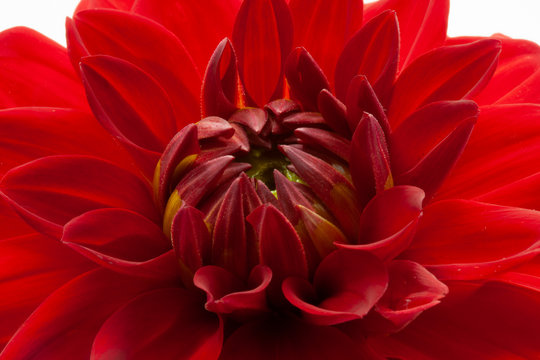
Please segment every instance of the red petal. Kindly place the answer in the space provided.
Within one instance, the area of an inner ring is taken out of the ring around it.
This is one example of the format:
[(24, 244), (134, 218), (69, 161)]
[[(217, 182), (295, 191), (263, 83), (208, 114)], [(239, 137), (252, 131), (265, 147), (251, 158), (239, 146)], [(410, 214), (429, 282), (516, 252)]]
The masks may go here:
[(295, 276), (306, 278), (308, 270), (305, 254), (301, 241), (291, 224), (280, 211), (270, 204), (266, 204), (261, 206), (251, 213), (247, 218), (248, 222), (252, 225), (256, 232), (259, 240), (260, 258), (261, 264), (269, 266), (272, 269), (274, 282), (279, 286), (282, 280), (289, 276)]
[(415, 319), (424, 311), (440, 303), (440, 301), (448, 292), (448, 287), (423, 267), (415, 262), (404, 260), (395, 260), (388, 265), (389, 277), (388, 288), (384, 295), (376, 305), (376, 311), (391, 322), (398, 329), (403, 327)]
[(312, 57), (304, 48), (296, 48), (288, 56), (285, 66), (285, 73), (291, 93), (291, 97), (296, 100), (301, 104), (304, 111), (316, 111), (318, 95), (323, 89), (331, 88), (325, 75)]
[(534, 359), (540, 351), (538, 340), (538, 325), (540, 321), (540, 314), (538, 310), (540, 303), (539, 293), (505, 285), (490, 283), (462, 299), (456, 298), (450, 302), (453, 293), (460, 295), (458, 290), (451, 287), (448, 297), (439, 305), (428, 311), (395, 335), (377, 341), (377, 350), (383, 355), (390, 357), (412, 359), (439, 359), (443, 360), (464, 359), (490, 360), (496, 357), (503, 359)]
[(155, 20), (165, 26), (179, 38), (186, 47), (200, 71), (204, 70), (213, 51), (221, 39), (231, 36), (235, 17), (241, 4), (241, 0), (207, 0), (203, 2), (196, 0), (162, 0), (158, 2), (151, 0), (136, 0), (133, 6), (132, 11)]
[(198, 298), (179, 288), (170, 288), (157, 290), (142, 294), (128, 303), (118, 310), (101, 326), (92, 346), (91, 359), (148, 359), (152, 358), (165, 359), (216, 359), (220, 353), (223, 339), (223, 330), (221, 320), (204, 310)]
[(144, 70), (153, 77), (163, 87), (170, 99), (174, 109), (179, 129), (189, 123), (197, 121), (200, 117), (199, 101), (200, 97), (201, 78), (192, 61), (191, 57), (182, 44), (172, 33), (157, 23), (136, 14), (112, 10), (87, 10), (76, 14), (74, 20), (84, 45), (91, 55), (110, 55), (128, 61)]
[(296, 208), (311, 240), (316, 249), (319, 254), (320, 258), (324, 258), (335, 249), (335, 243), (347, 243), (348, 240), (338, 227), (337, 227), (329, 221), (315, 212), (301, 205), (296, 205)]
[[(540, 171), (540, 144), (538, 140), (540, 135), (540, 105), (516, 104), (487, 107), (482, 108), (478, 122), (466, 148), (458, 163), (440, 191), (441, 197), (451, 197), (474, 198), (520, 181)], [(527, 198), (528, 190), (523, 193), (515, 192), (502, 203), (509, 205), (527, 203), (535, 197)]]
[(236, 330), (225, 342), (220, 359), (225, 360), (250, 359), (267, 360), (286, 360), (309, 359), (313, 360), (334, 359), (350, 360), (365, 359), (358, 351), (360, 345), (354, 342), (346, 335), (337, 329), (332, 327), (315, 326), (296, 320), (276, 319), (249, 323)]
[(327, 256), (319, 266), (314, 277), (314, 291), (307, 280), (296, 278), (289, 278), (283, 282), (283, 293), (290, 302), (302, 311), (303, 316), (307, 321), (319, 325), (332, 325), (342, 323), (350, 320), (363, 318), (383, 295), (387, 286), (388, 276), (384, 265), (374, 256), (366, 252), (354, 252), (346, 250), (338, 250)]
[(223, 268), (215, 266), (206, 266), (198, 270), (193, 281), (197, 287), (206, 292), (207, 296), (206, 310), (218, 313), (231, 314), (236, 317), (252, 316), (255, 313), (267, 311), (266, 296), (266, 289), (270, 283), (272, 276), (272, 271), (267, 267), (263, 265), (258, 265), (253, 268), (249, 277), (245, 284), (238, 278)]
[(204, 220), (204, 214), (195, 208), (188, 206), (183, 206), (177, 213), (173, 220), (171, 231), (171, 239), (177, 258), (193, 273), (199, 268), (210, 261), (211, 255), (211, 247), (212, 245), (209, 231), (207, 225)]
[(480, 279), (488, 277), (505, 269), (525, 261), (540, 251), (540, 230), (539, 226), (540, 214), (536, 211), (492, 205), (462, 200), (449, 200), (434, 203), (424, 209), (424, 215), (421, 220), (411, 246), (400, 256), (423, 265), (440, 279)]
[(315, 1), (311, 0), (291, 0), (289, 5), (294, 19), (295, 37), (295, 44), (298, 46), (304, 46), (313, 56), (324, 72), (333, 84), (333, 76), (338, 57), (348, 39), (360, 28), (362, 21), (363, 4), (361, 0), (337, 0), (331, 1), (319, 0)]
[(399, 23), (400, 41), (400, 52), (399, 56), (401, 69), (407, 66), (416, 58), (426, 52), (443, 44), (446, 37), (446, 32), (449, 9), (449, 0), (415, 0), (414, 3), (409, 0), (384, 0), (365, 5), (365, 21), (371, 19), (385, 10), (391, 9), (396, 11)]
[(240, 102), (240, 85), (238, 81), (237, 58), (231, 43), (228, 39), (223, 39), (217, 47), (209, 60), (204, 77), (202, 88), (202, 112), (203, 116), (218, 116), (228, 118), (233, 112), (237, 110), (237, 103)]
[(89, 114), (77, 110), (54, 108), (41, 108), (32, 107), (7, 109), (0, 111), (0, 132), (2, 136), (0, 140), (0, 175), (16, 166), (41, 157), (59, 154), (81, 154), (98, 156), (114, 162), (120, 166), (131, 169), (130, 164), (130, 158), (124, 153), (122, 149), (96, 121), (94, 117)]
[(268, 120), (268, 114), (263, 109), (259, 108), (244, 108), (235, 112), (229, 119), (230, 122), (234, 122), (242, 125), (246, 127), (258, 135), (262, 131)]
[(65, 49), (58, 44), (33, 30), (21, 27), (16, 27), (0, 33), (0, 108), (28, 106), (48, 106), (86, 109), (87, 107), (83, 89), (71, 65)]
[[(173, 110), (167, 96), (159, 85), (146, 73), (128, 62), (108, 56), (91, 56), (83, 59), (81, 63), (82, 78), (87, 91), (88, 100), (96, 117), (105, 129), (129, 148), (135, 150), (134, 159), (147, 155), (146, 151), (136, 151), (141, 148), (155, 152), (162, 152), (166, 145), (176, 132), (176, 126)], [(152, 174), (154, 166), (149, 164), (145, 172)], [(151, 154), (148, 162), (155, 161), (155, 155)], [(136, 87), (137, 91), (133, 91)]]
[(85, 212), (98, 208), (115, 207), (129, 209), (137, 212), (157, 222), (157, 214), (146, 185), (132, 174), (112, 164), (96, 158), (80, 156), (51, 156), (34, 161), (9, 171), (2, 180), (0, 185), (2, 192), (30, 224), (45, 233), (55, 237), (60, 237), (63, 225), (73, 218)]
[(108, 8), (129, 11), (136, 0), (81, 0), (74, 13), (84, 10), (88, 9), (101, 8)]
[(299, 128), (294, 131), (294, 134), (300, 139), (302, 143), (313, 145), (316, 147), (325, 149), (343, 159), (344, 161), (349, 162), (350, 150), (350, 141), (347, 139), (335, 133), (320, 129), (307, 127), (305, 128)]
[(350, 167), (351, 176), (360, 200), (360, 206), (364, 206), (372, 197), (394, 185), (390, 167), (390, 162), (388, 149), (383, 131), (376, 119), (371, 115), (366, 113), (356, 128), (351, 143), (351, 151), (350, 156), (351, 160)]
[(318, 158), (291, 146), (282, 146), (281, 149), (290, 160), (295, 167), (300, 177), (310, 186), (313, 191), (332, 212), (338, 220), (347, 236), (354, 236), (357, 232), (358, 220), (360, 213), (356, 200), (356, 192), (350, 182), (340, 173), (327, 163)]
[(98, 269), (79, 276), (57, 290), (44, 301), (19, 329), (2, 352), (2, 357), (15, 359), (30, 358), (35, 357), (43, 359), (64, 358), (88, 358), (95, 335), (104, 321), (119, 307), (137, 295), (152, 288), (156, 284), (117, 274), (104, 269)]
[(534, 291), (539, 292), (540, 288), (540, 256), (536, 256), (534, 259), (520, 266), (513, 268), (506, 272), (502, 273), (498, 276), (496, 278), (497, 281), (501, 281), (516, 286), (520, 286)]
[(17, 329), (31, 313), (50, 293), (71, 279), (93, 267), (90, 263), (67, 247), (55, 240), (38, 234), (29, 234), (29, 235), (12, 238), (3, 237), (0, 243), (0, 292), (2, 296), (2, 305), (0, 309), (0, 316), (2, 320), (0, 327), (0, 350), (6, 344)]
[(380, 99), (388, 100), (393, 82), (397, 72), (399, 51), (399, 32), (397, 19), (395, 11), (385, 11), (372, 19), (361, 28), (348, 42), (340, 56), (335, 71), (336, 94), (340, 99), (344, 100), (351, 81), (356, 75), (363, 74), (372, 85)]
[(341, 102), (331, 93), (327, 90), (323, 90), (319, 93), (318, 100), (318, 108), (325, 121), (328, 126), (341, 135), (348, 137), (351, 135), (346, 116), (346, 106)]
[(428, 103), (443, 100), (459, 100), (463, 98), (470, 98), (480, 91), (487, 83), (491, 77), (496, 67), (499, 54), (502, 46), (498, 40), (486, 39), (469, 44), (442, 47), (425, 54), (416, 60), (402, 72), (395, 84), (392, 100), (389, 107), (388, 115), (393, 128), (400, 124), (402, 120), (411, 114), (414, 110)]
[(408, 247), (412, 238), (422, 211), (422, 203), (424, 199), (424, 193), (421, 189), (410, 186), (396, 186), (385, 191), (375, 196), (367, 205), (364, 210), (360, 219), (360, 235), (357, 244), (346, 245), (338, 244), (336, 245), (341, 248), (348, 248), (352, 250), (362, 250), (369, 251), (373, 253), (383, 260), (391, 259), (395, 257)]
[(235, 21), (233, 36), (233, 43), (238, 55), (240, 75), (251, 102), (261, 107), (274, 98), (282, 97), (283, 65), (292, 47), (292, 19), (287, 5), (284, 0), (246, 0), (242, 4)]

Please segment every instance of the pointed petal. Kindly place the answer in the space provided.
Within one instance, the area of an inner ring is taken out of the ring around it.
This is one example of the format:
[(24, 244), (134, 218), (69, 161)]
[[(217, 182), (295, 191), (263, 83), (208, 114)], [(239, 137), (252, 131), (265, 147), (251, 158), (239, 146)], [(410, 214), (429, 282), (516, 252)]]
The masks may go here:
[(268, 120), (268, 115), (263, 109), (259, 108), (244, 108), (235, 112), (229, 119), (230, 122), (234, 122), (242, 125), (246, 127), (258, 135), (262, 131)]
[(175, 111), (178, 128), (197, 121), (200, 117), (199, 101), (200, 97), (201, 78), (189, 54), (180, 41), (169, 31), (159, 24), (147, 18), (131, 13), (113, 10), (100, 9), (78, 12), (74, 18), (75, 24), (85, 47), (93, 55), (108, 55), (123, 59), (141, 68), (153, 77), (163, 88), (169, 97)]
[(318, 95), (322, 90), (330, 88), (327, 78), (318, 65), (308, 52), (303, 48), (295, 48), (288, 56), (285, 66), (285, 73), (291, 93), (291, 97), (300, 103), (304, 111), (316, 111)]
[(313, 145), (316, 147), (322, 148), (336, 155), (348, 163), (350, 154), (350, 141), (343, 137), (332, 132), (320, 129), (307, 127), (305, 128), (301, 128), (295, 129), (294, 134), (300, 139), (302, 143)]
[(218, 45), (208, 62), (202, 85), (202, 97), (201, 101), (202, 115), (206, 117), (209, 116), (219, 116), (227, 119), (233, 112), (237, 110), (237, 104), (240, 100), (240, 85), (237, 80), (238, 76), (237, 61), (236, 54), (229, 39), (223, 39)]
[(441, 46), (446, 38), (446, 33), (449, 9), (449, 0), (417, 0), (413, 3), (409, 0), (384, 0), (365, 5), (365, 21), (371, 19), (385, 10), (391, 9), (396, 11), (399, 23), (400, 40), (400, 64), (399, 68), (402, 69), (409, 65), (415, 58), (432, 49)]
[(387, 287), (388, 277), (385, 267), (376, 257), (366, 252), (356, 252), (345, 250), (338, 250), (327, 256), (318, 267), (314, 277), (313, 290), (307, 280), (296, 278), (289, 278), (283, 282), (283, 290), (285, 297), (295, 306), (301, 310), (304, 318), (309, 322), (318, 325), (333, 325), (360, 318), (366, 315), (383, 295)]
[[(151, 0), (135, 0), (132, 11), (157, 21), (174, 33), (182, 42), (194, 60), (199, 70), (203, 72), (216, 45), (224, 38), (231, 36), (235, 17), (241, 4), (241, 0), (207, 0), (203, 2), (196, 0), (162, 0), (158, 2)], [(202, 31), (202, 29), (213, 29), (210, 31)], [(194, 29), (201, 29), (201, 31), (194, 31)]]
[(51, 294), (30, 316), (11, 339), (2, 353), (2, 357), (9, 358), (88, 358), (95, 336), (103, 322), (117, 309), (132, 298), (143, 292), (150, 290), (156, 283), (122, 275), (103, 269), (98, 269), (86, 273), (72, 280)]
[(327, 90), (322, 90), (318, 96), (318, 108), (326, 123), (330, 128), (345, 137), (350, 137), (351, 133), (348, 124), (346, 116), (347, 107), (330, 92)]
[(393, 95), (388, 112), (388, 117), (393, 128), (400, 124), (402, 120), (411, 114), (414, 110), (428, 103), (443, 100), (459, 100), (465, 98), (470, 98), (479, 92), (488, 82), (497, 66), (498, 56), (501, 50), (501, 45), (498, 40), (490, 39), (485, 39), (469, 44), (450, 46), (444, 46), (431, 51), (420, 57), (404, 70), (395, 83)]
[(371, 114), (365, 114), (355, 130), (351, 143), (351, 151), (350, 158), (352, 159), (350, 166), (351, 176), (357, 192), (360, 206), (364, 206), (375, 195), (393, 186), (393, 180), (390, 165), (389, 153), (385, 138), (384, 133), (376, 119)]
[(298, 212), (303, 223), (308, 233), (310, 238), (321, 258), (323, 258), (336, 249), (335, 243), (348, 243), (347, 239), (340, 229), (326, 219), (322, 217), (315, 212), (301, 205), (297, 205)]
[(523, 262), (540, 252), (540, 229), (538, 225), (540, 218), (540, 212), (517, 208), (499, 206), (463, 200), (449, 200), (437, 202), (425, 208), (415, 236), (410, 246), (400, 257), (420, 263), (440, 279), (466, 280), (487, 278), (510, 267)]
[(334, 71), (338, 57), (348, 39), (360, 28), (362, 21), (363, 4), (361, 0), (336, 0), (332, 1), (318, 0), (314, 1), (308, 0), (291, 0), (289, 4), (294, 21), (295, 35), (295, 44), (306, 48), (313, 56), (329, 79), (333, 82)]
[(33, 30), (21, 26), (0, 32), (0, 108), (5, 108), (27, 106), (43, 106), (88, 109), (84, 95), (84, 91), (71, 65), (65, 49), (58, 44)]
[(240, 75), (251, 103), (255, 104), (261, 107), (275, 98), (282, 97), (283, 67), (285, 60), (292, 48), (292, 19), (287, 5), (284, 0), (246, 0), (242, 4), (235, 21), (233, 36), (233, 43), (238, 55)]
[[(197, 296), (193, 296), (183, 289), (177, 288), (169, 288), (147, 292), (137, 297), (119, 309), (106, 320), (97, 333), (92, 346), (91, 359), (95, 360), (116, 358), (145, 359), (156, 357), (162, 359), (209, 359), (216, 358), (220, 354), (223, 335), (222, 323), (217, 317), (205, 311)], [(177, 339), (183, 340), (179, 343)]]
[(85, 212), (96, 209), (111, 207), (123, 208), (135, 211), (145, 216), (153, 221), (157, 221), (157, 214), (147, 187), (144, 183), (132, 174), (108, 162), (94, 158), (82, 156), (70, 156), (66, 155), (42, 158), (11, 170), (5, 175), (0, 184), (2, 195), (8, 199), (15, 207), (18, 212), (33, 226), (47, 234), (59, 238), (62, 232), (62, 226), (71, 219)]
[(399, 52), (399, 33), (397, 17), (395, 11), (385, 11), (372, 19), (361, 28), (348, 42), (338, 60), (335, 71), (336, 95), (344, 101), (351, 81), (356, 75), (364, 75), (373, 86), (380, 99), (388, 100), (393, 82), (397, 72)]
[(334, 214), (347, 236), (354, 236), (357, 232), (357, 228), (360, 211), (356, 202), (356, 192), (350, 182), (340, 173), (327, 163), (320, 159), (300, 150), (290, 146), (282, 146), (281, 149), (294, 165), (299, 175), (311, 188), (316, 195), (330, 210)]
[(266, 266), (260, 264), (253, 268), (247, 281), (245, 284), (231, 273), (221, 267), (215, 266), (206, 266), (198, 270), (194, 278), (194, 282), (197, 287), (206, 292), (207, 296), (207, 301), (205, 306), (208, 311), (224, 314), (232, 314), (235, 318), (248, 316), (262, 312), (268, 311), (266, 300), (266, 289), (270, 283), (272, 276), (272, 271)]

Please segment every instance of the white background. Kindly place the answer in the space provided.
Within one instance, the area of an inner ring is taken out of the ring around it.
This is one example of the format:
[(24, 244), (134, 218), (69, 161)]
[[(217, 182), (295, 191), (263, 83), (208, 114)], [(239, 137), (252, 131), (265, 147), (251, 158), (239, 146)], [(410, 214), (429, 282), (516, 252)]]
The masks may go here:
[[(540, 0), (451, 0), (451, 6), (448, 32), (450, 36), (467, 35), (478, 35), (487, 36), (499, 32), (515, 38), (524, 38), (540, 43)], [(71, 16), (79, 0), (0, 0), (0, 30), (20, 25), (31, 27), (43, 33), (64, 45), (65, 44), (64, 31), (65, 16)], [(364, 2), (371, 2), (374, 0), (367, 0)]]

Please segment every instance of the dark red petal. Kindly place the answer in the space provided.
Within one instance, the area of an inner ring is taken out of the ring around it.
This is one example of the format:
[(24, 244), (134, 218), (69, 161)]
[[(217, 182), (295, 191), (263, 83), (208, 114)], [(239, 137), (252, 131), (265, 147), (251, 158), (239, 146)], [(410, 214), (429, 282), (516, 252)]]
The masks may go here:
[(341, 248), (348, 248), (352, 250), (362, 250), (369, 251), (373, 253), (383, 260), (391, 259), (395, 257), (409, 246), (411, 240), (422, 212), (422, 203), (424, 199), (424, 193), (421, 189), (410, 186), (396, 186), (385, 191), (375, 196), (367, 205), (364, 210), (360, 219), (360, 234), (357, 244), (345, 245), (337, 244)]
[(176, 125), (172, 107), (167, 96), (159, 84), (141, 69), (126, 61), (109, 56), (98, 55), (85, 58), (81, 60), (81, 66), (82, 78), (85, 85), (89, 102), (96, 117), (105, 129), (118, 138), (122, 137), (125, 143), (161, 153), (166, 145), (176, 132)]
[(166, 201), (170, 194), (173, 186), (175, 186), (179, 176), (183, 175), (193, 163), (200, 151), (198, 140), (198, 130), (197, 126), (190, 124), (183, 128), (172, 138), (163, 152), (155, 170), (153, 182), (154, 198), (160, 210), (165, 207)]
[(387, 286), (388, 276), (384, 265), (374, 256), (366, 252), (357, 252), (345, 250), (338, 250), (327, 256), (319, 266), (315, 274), (313, 289), (308, 281), (300, 278), (287, 278), (283, 284), (283, 292), (286, 298), (295, 306), (300, 309), (305, 319), (312, 323), (320, 325), (331, 325), (361, 318), (366, 315), (383, 295)]
[(312, 210), (314, 209), (311, 203), (297, 187), (293, 182), (289, 180), (281, 173), (277, 170), (274, 170), (274, 177), (276, 187), (277, 199), (284, 214), (294, 226), (298, 221), (298, 213), (296, 209), (297, 204)]
[(157, 216), (151, 196), (146, 185), (132, 174), (108, 162), (91, 157), (66, 155), (46, 157), (13, 169), (7, 173), (0, 183), (2, 193), (16, 208), (19, 213), (33, 226), (47, 234), (56, 237), (60, 237), (63, 225), (73, 218), (85, 212), (96, 209), (111, 207), (123, 208), (135, 211), (157, 222)]
[(290, 160), (295, 167), (300, 177), (310, 186), (313, 191), (331, 211), (341, 225), (343, 230), (347, 236), (354, 237), (357, 233), (358, 219), (360, 215), (360, 210), (356, 202), (356, 192), (351, 183), (340, 173), (330, 165), (322, 160), (316, 157), (294, 147), (288, 146), (282, 146), (281, 149)]
[(192, 275), (199, 268), (210, 261), (211, 255), (211, 247), (212, 245), (209, 230), (204, 220), (204, 214), (194, 207), (188, 206), (184, 206), (178, 211), (173, 220), (171, 228), (171, 239), (177, 258), (189, 269)]
[(313, 145), (316, 147), (325, 149), (343, 159), (344, 161), (349, 162), (350, 150), (350, 141), (347, 139), (335, 133), (320, 129), (314, 128), (307, 127), (295, 129), (294, 134), (300, 139), (302, 143)]
[(384, 0), (365, 5), (365, 20), (367, 21), (385, 10), (391, 9), (396, 11), (399, 23), (400, 41), (400, 52), (399, 56), (400, 64), (399, 68), (401, 69), (407, 66), (416, 58), (426, 52), (443, 44), (446, 37), (446, 32), (449, 9), (449, 0), (416, 0), (413, 5), (410, 0)]
[(235, 112), (229, 119), (229, 121), (240, 124), (246, 127), (258, 135), (262, 131), (268, 120), (268, 115), (263, 109), (259, 108), (244, 108)]
[[(496, 192), (503, 187), (507, 186), (520, 188), (519, 182), (524, 181), (527, 185), (526, 179), (540, 171), (540, 106), (531, 104), (508, 104), (481, 108), (481, 113), (474, 131), (464, 152), (451, 174), (440, 190), (440, 197), (449, 197), (472, 198), (480, 197), (490, 192)], [(531, 208), (539, 208), (533, 204), (536, 194), (533, 180), (530, 187), (523, 192), (509, 190), (508, 197), (503, 198), (501, 204), (521, 206), (533, 201)], [(526, 196), (532, 191), (532, 197)]]
[(201, 78), (189, 54), (180, 41), (168, 30), (150, 19), (131, 13), (113, 10), (88, 10), (77, 13), (74, 18), (75, 24), (85, 46), (91, 55), (109, 55), (123, 59), (141, 68), (153, 77), (163, 88), (169, 97), (173, 106), (179, 128), (196, 121), (200, 118), (200, 108), (199, 104), (201, 84)]
[(347, 112), (346, 119), (353, 134), (364, 114), (364, 112), (371, 114), (376, 118), (385, 135), (386, 139), (389, 139), (390, 130), (390, 126), (384, 109), (373, 89), (364, 74), (353, 78), (347, 91), (346, 98)]
[(146, 218), (133, 212), (121, 209), (98, 209), (84, 214), (68, 222), (64, 227), (62, 242), (101, 266), (129, 275), (154, 278), (176, 278), (177, 272), (173, 254), (164, 254), (170, 250), (170, 243), (163, 233), (161, 228)]
[(103, 269), (98, 269), (86, 273), (72, 280), (50, 295), (30, 316), (11, 339), (2, 353), (2, 357), (15, 359), (32, 358), (88, 358), (96, 334), (104, 321), (117, 309), (125, 303), (142, 292), (149, 290), (157, 284), (135, 278), (122, 275)]
[(91, 359), (144, 359), (157, 358), (166, 360), (181, 359), (216, 359), (221, 350), (223, 335), (222, 323), (217, 317), (205, 311), (197, 296), (193, 296), (185, 290), (178, 288), (167, 288), (144, 293), (126, 304), (109, 317), (99, 330), (92, 344)]
[(272, 270), (273, 274), (273, 279), (278, 287), (282, 280), (290, 276), (295, 276), (306, 278), (308, 273), (306, 258), (302, 243), (293, 227), (283, 214), (273, 206), (269, 204), (261, 205), (247, 217), (247, 221), (252, 225), (256, 232), (259, 240), (260, 258), (261, 264), (269, 266)]
[(240, 74), (247, 94), (252, 103), (261, 107), (275, 98), (282, 97), (284, 63), (292, 48), (293, 35), (292, 20), (287, 4), (284, 0), (246, 0), (242, 4), (235, 21), (233, 36), (233, 43), (238, 55)]
[(538, 292), (500, 284), (490, 283), (468, 295), (451, 299), (452, 294), (461, 295), (458, 289), (451, 287), (449, 294), (441, 304), (427, 311), (401, 331), (393, 336), (379, 339), (376, 344), (376, 349), (386, 357), (413, 359), (439, 359), (443, 360), (464, 359), (490, 360), (496, 357), (503, 359), (534, 359), (539, 353), (538, 333), (540, 297)]
[(538, 292), (540, 289), (540, 256), (536, 256), (535, 258), (528, 262), (520, 266), (511, 269), (507, 271), (502, 273), (496, 277), (496, 280), (507, 283), (512, 285), (517, 286), (523, 287)]
[(342, 243), (340, 244), (348, 243), (348, 240), (338, 227), (337, 227), (329, 221), (315, 212), (301, 205), (296, 205), (296, 208), (305, 227), (311, 241), (319, 254), (320, 258), (323, 258), (333, 251), (336, 243)]
[(492, 39), (485, 39), (470, 44), (440, 47), (424, 55), (416, 60), (402, 72), (395, 84), (392, 100), (389, 107), (388, 114), (390, 122), (393, 128), (400, 124), (402, 120), (408, 116), (416, 109), (431, 102), (446, 100), (459, 100), (465, 98), (470, 98), (480, 91), (488, 82), (497, 66), (498, 56), (501, 50), (500, 41)]
[(198, 139), (201, 140), (215, 138), (219, 137), (230, 138), (235, 133), (234, 128), (230, 125), (228, 121), (222, 118), (215, 116), (211, 116), (202, 119), (197, 123)]
[(385, 11), (368, 22), (350, 39), (340, 56), (335, 69), (335, 82), (336, 94), (340, 99), (344, 100), (351, 81), (356, 75), (364, 75), (373, 86), (380, 99), (388, 100), (393, 82), (398, 68), (399, 46), (399, 33), (397, 17), (395, 11)]
[(351, 134), (346, 117), (346, 106), (335, 97), (332, 93), (327, 90), (322, 90), (318, 96), (318, 108), (326, 123), (329, 127), (341, 135), (349, 138)]
[(0, 327), (0, 350), (8, 342), (17, 329), (31, 313), (48, 295), (66, 282), (91, 268), (92, 264), (67, 247), (55, 240), (39, 234), (30, 234), (11, 238), (3, 237), (0, 243), (0, 292), (2, 296), (2, 305), (0, 309), (0, 316), (2, 320)]
[(415, 319), (424, 311), (440, 303), (440, 301), (448, 292), (448, 287), (423, 267), (417, 263), (406, 260), (394, 260), (388, 265), (389, 277), (388, 288), (384, 295), (376, 305), (376, 311), (386, 319), (387, 319), (398, 329), (403, 327)]
[[(155, 20), (165, 26), (179, 38), (186, 47), (200, 71), (204, 70), (215, 47), (223, 38), (231, 36), (235, 17), (242, 0), (207, 0), (203, 2), (196, 0), (162, 0), (158, 2), (151, 0), (136, 0), (133, 6), (132, 11)], [(211, 29), (211, 31), (204, 30)]]
[(350, 170), (353, 182), (360, 202), (360, 206), (364, 206), (375, 195), (393, 186), (393, 180), (390, 165), (389, 153), (384, 133), (377, 120), (370, 114), (366, 113), (356, 128), (351, 143), (350, 162)]
[(77, 110), (70, 109), (29, 107), (0, 110), (0, 132), (2, 136), (0, 140), (0, 174), (4, 174), (8, 170), (16, 166), (41, 157), (59, 154), (77, 154), (92, 155), (107, 159), (115, 163), (119, 166), (131, 169), (130, 159), (122, 149), (96, 121), (94, 117), (87, 113)]
[(320, 91), (330, 88), (327, 78), (318, 65), (308, 52), (303, 48), (296, 48), (288, 56), (285, 66), (285, 73), (291, 93), (291, 97), (301, 104), (304, 111), (316, 111), (318, 107), (317, 102)]
[(363, 5), (361, 0), (336, 0), (332, 1), (318, 0), (291, 0), (289, 5), (293, 16), (295, 32), (295, 45), (305, 47), (313, 56), (324, 72), (333, 84), (333, 79), (334, 71), (339, 55), (348, 39), (359, 29), (362, 23), (362, 19)]
[(263, 265), (258, 265), (252, 269), (249, 277), (246, 283), (245, 283), (227, 270), (217, 266), (205, 266), (197, 271), (193, 280), (197, 287), (206, 292), (207, 296), (207, 301), (205, 306), (206, 310), (218, 313), (231, 314), (236, 317), (242, 317), (252, 315), (256, 313), (267, 311), (266, 296), (266, 289), (270, 283), (272, 276), (272, 271), (267, 267)]
[(237, 105), (240, 101), (241, 95), (240, 85), (238, 81), (237, 58), (231, 43), (228, 39), (223, 39), (218, 45), (208, 62), (202, 86), (202, 100), (201, 104), (203, 116), (218, 116), (228, 118), (233, 112), (237, 110)]
[(392, 167), (394, 174), (399, 175), (411, 169), (416, 165), (424, 158), (460, 124), (464, 121), (470, 118), (477, 117), (479, 112), (478, 107), (474, 102), (466, 100), (459, 101), (444, 101), (432, 103), (423, 107), (412, 114), (406, 119), (392, 132), (391, 139), (391, 151)]
[(0, 108), (28, 106), (48, 106), (86, 109), (87, 107), (83, 89), (71, 65), (65, 49), (58, 44), (33, 30), (21, 26), (0, 32)]
[(295, 360), (304, 358), (313, 360), (334, 359), (352, 360), (365, 359), (359, 351), (361, 345), (353, 341), (346, 335), (337, 329), (332, 327), (315, 326), (291, 319), (277, 319), (255, 322), (244, 325), (237, 330), (225, 341), (223, 351), (221, 355), (222, 360), (252, 359), (269, 360), (279, 359), (286, 360)]
[(477, 114), (471, 116), (466, 118), (451, 131), (449, 135), (445, 138), (426, 154), (413, 168), (406, 172), (395, 176), (396, 183), (413, 185), (422, 188), (426, 193), (426, 201), (430, 201), (448, 175), (460, 157), (467, 143), (475, 125)]
[(412, 260), (423, 265), (440, 279), (482, 279), (493, 275), (533, 257), (535, 253), (540, 253), (540, 214), (536, 211), (517, 208), (499, 206), (463, 200), (450, 200), (437, 202), (425, 208), (415, 236), (409, 248), (400, 257)]

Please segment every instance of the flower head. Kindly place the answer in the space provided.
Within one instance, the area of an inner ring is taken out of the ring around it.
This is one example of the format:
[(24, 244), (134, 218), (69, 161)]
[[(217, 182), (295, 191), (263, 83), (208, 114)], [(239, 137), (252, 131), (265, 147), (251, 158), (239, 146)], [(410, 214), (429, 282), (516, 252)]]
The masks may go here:
[[(3, 235), (1, 260), (5, 265), (0, 287), (11, 291), (5, 306), (8, 319), (2, 334), (5, 345), (0, 358), (184, 359), (303, 358), (317, 359), (450, 358), (489, 358), (495, 351), (530, 359), (540, 353), (534, 337), (537, 332), (539, 226), (538, 165), (540, 47), (533, 43), (505, 38), (446, 38), (447, 0), (384, 0), (364, 6), (361, 1), (256, 0), (232, 1), (82, 1), (73, 18), (67, 20), (68, 53), (27, 28), (2, 32), (0, 49), (14, 71), (3, 73), (1, 126), (10, 135), (0, 149), (6, 156), (0, 188), (3, 223), (11, 226)], [(24, 66), (9, 63), (10, 58), (24, 61)]]

